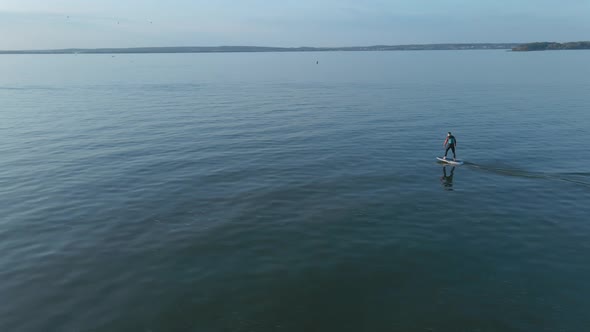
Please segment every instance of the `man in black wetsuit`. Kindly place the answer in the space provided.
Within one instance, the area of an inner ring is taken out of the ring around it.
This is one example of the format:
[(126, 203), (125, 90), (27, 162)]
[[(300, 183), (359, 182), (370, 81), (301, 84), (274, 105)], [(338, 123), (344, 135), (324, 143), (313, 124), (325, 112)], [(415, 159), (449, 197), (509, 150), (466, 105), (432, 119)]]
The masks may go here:
[(447, 136), (443, 144), (443, 147), (446, 147), (445, 155), (443, 159), (446, 159), (449, 150), (452, 150), (453, 154), (453, 160), (456, 160), (456, 149), (457, 141), (455, 137), (453, 136), (451, 132), (448, 132)]

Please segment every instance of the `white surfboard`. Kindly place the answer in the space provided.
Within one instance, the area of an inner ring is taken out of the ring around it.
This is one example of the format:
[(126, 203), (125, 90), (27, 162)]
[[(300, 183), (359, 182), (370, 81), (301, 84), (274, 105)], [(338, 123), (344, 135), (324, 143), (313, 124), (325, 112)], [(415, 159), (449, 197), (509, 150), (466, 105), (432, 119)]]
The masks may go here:
[(463, 165), (464, 162), (463, 161), (458, 159), (456, 160), (454, 160), (451, 158), (444, 159), (443, 157), (436, 157), (436, 159), (444, 163), (446, 163), (452, 165)]

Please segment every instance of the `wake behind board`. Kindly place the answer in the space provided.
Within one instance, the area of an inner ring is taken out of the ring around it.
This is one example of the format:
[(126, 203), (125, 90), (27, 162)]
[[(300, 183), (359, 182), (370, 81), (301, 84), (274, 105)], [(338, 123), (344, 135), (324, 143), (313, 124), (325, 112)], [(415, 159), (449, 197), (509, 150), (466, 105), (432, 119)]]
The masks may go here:
[(443, 157), (436, 157), (436, 159), (444, 163), (446, 163), (452, 165), (463, 165), (464, 162), (463, 161), (458, 159), (455, 161), (451, 158), (444, 159)]

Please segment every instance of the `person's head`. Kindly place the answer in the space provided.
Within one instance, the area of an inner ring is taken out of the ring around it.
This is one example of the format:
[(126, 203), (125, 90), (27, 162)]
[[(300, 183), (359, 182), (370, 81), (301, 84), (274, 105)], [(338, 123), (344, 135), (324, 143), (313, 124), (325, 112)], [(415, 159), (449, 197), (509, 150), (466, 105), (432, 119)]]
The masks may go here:
[(451, 136), (452, 135), (450, 131), (447, 133), (447, 136)]

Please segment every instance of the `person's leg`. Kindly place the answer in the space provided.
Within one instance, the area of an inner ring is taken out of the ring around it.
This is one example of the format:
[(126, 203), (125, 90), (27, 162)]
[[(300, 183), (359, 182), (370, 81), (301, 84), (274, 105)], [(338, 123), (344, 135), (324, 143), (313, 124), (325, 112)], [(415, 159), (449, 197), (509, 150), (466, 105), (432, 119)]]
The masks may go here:
[(456, 154), (455, 147), (453, 144), (451, 147), (453, 154), (453, 158), (456, 159)]
[(452, 146), (450, 145), (448, 146), (446, 147), (448, 148), (446, 148), (444, 157), (446, 158), (448, 153), (449, 149), (451, 149)]

